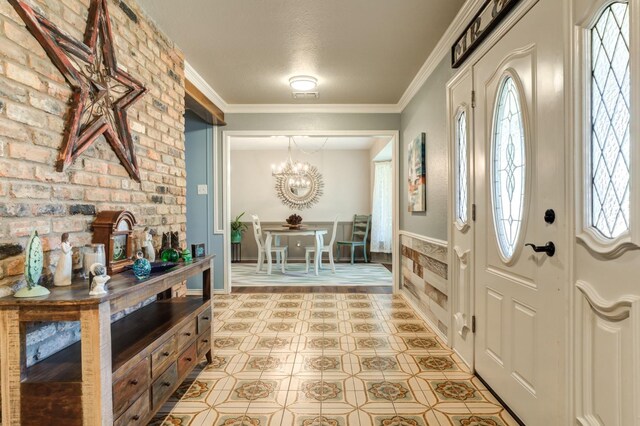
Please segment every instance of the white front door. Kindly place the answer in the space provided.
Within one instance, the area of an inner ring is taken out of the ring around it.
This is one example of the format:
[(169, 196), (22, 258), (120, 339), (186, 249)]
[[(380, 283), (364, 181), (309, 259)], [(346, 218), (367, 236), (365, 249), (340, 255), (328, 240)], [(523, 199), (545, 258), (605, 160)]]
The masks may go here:
[[(565, 162), (568, 154), (565, 142), (564, 91), (563, 2), (541, 0), (473, 66), (473, 74), (477, 101), (474, 115), (475, 153), (475, 198), (477, 206), (477, 221), (475, 225), (475, 302), (477, 329), (475, 340), (475, 366), (477, 373), (527, 425), (559, 425), (565, 423), (567, 394), (566, 382), (568, 265), (568, 237)], [(555, 253), (536, 252), (524, 244), (531, 243), (540, 251), (549, 241), (555, 245)], [(546, 210), (554, 210), (555, 220), (551, 220)]]

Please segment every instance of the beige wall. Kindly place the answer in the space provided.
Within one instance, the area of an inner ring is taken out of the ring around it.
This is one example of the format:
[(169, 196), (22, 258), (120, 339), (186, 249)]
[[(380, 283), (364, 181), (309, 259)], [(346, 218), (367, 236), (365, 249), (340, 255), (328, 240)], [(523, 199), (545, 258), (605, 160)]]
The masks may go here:
[(318, 203), (307, 209), (296, 211), (284, 205), (277, 196), (275, 188), (275, 180), (271, 175), (271, 165), (281, 163), (287, 156), (286, 151), (258, 150), (231, 150), (231, 214), (232, 218), (245, 211), (244, 220), (250, 220), (250, 214), (257, 214), (263, 222), (269, 221), (283, 223), (288, 216), (295, 213), (303, 217), (304, 222), (315, 221), (332, 222), (337, 214), (341, 221), (348, 221), (356, 214), (369, 214), (371, 209), (369, 150), (324, 150), (309, 156), (295, 150), (293, 156), (294, 160), (306, 161), (317, 167), (323, 178), (324, 184), (323, 193)]

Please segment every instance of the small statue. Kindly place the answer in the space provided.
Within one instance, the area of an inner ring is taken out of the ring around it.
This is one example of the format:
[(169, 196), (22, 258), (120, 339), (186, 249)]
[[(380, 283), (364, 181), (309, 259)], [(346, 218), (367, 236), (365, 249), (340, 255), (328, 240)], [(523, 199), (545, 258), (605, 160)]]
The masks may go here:
[(143, 247), (147, 258), (150, 262), (154, 262), (156, 254), (153, 244), (153, 236), (150, 229), (147, 226), (144, 231)]
[(60, 247), (62, 252), (57, 264), (54, 276), (54, 286), (67, 286), (71, 285), (72, 269), (72, 247), (69, 241), (69, 233), (63, 233), (61, 239), (61, 243)]
[(96, 262), (95, 264), (91, 265), (90, 269), (93, 276), (92, 284), (92, 288), (89, 295), (94, 296), (99, 296), (107, 294), (106, 287), (106, 283), (111, 278), (107, 274), (107, 270), (105, 266)]

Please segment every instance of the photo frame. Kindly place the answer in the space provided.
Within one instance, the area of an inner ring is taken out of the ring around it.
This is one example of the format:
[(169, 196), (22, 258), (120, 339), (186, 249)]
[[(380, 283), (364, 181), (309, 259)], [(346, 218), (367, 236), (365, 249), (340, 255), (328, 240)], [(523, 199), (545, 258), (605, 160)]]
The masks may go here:
[(195, 258), (200, 258), (205, 256), (206, 254), (205, 244), (203, 243), (200, 243), (196, 244), (192, 244), (191, 247), (192, 257)]
[(407, 157), (408, 165), (408, 212), (426, 212), (426, 133), (422, 133), (411, 141), (408, 146), (408, 153)]

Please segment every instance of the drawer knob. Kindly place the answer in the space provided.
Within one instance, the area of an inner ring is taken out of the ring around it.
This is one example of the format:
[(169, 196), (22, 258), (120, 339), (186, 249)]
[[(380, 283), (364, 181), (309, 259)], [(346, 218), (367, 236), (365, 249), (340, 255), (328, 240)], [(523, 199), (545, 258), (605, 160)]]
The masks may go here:
[(210, 341), (208, 339), (204, 339), (203, 341), (202, 339), (202, 342), (207, 343)]
[(185, 358), (187, 362), (191, 362), (192, 360), (192, 358), (190, 357), (186, 358)]
[(138, 383), (139, 383), (137, 379), (132, 379), (129, 383), (132, 385), (138, 385)]
[(140, 416), (138, 415), (133, 415), (131, 419), (135, 421), (136, 421), (140, 420)]
[(210, 319), (209, 316), (206, 316), (201, 319), (205, 320), (209, 320)]
[(185, 335), (185, 336), (190, 337), (192, 334), (190, 332), (186, 332)]
[(162, 386), (167, 387), (171, 386), (171, 383), (169, 382), (164, 382), (163, 381)]
[(170, 352), (166, 351), (162, 353), (163, 356), (168, 357), (170, 354)]

